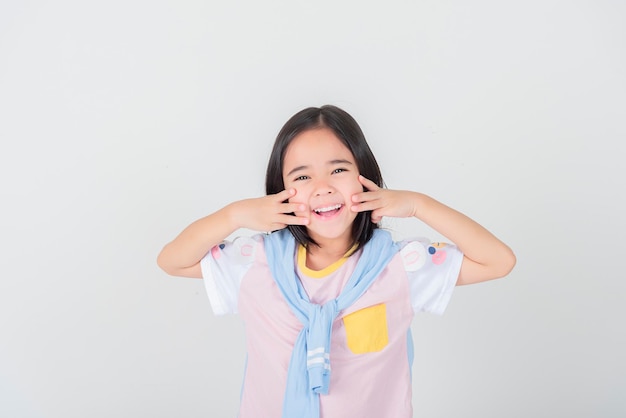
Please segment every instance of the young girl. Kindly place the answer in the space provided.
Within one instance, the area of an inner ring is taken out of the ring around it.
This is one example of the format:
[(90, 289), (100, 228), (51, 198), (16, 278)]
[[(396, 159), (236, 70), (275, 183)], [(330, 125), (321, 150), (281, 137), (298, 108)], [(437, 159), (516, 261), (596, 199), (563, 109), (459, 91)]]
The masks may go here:
[[(384, 189), (379, 167), (358, 124), (348, 113), (334, 106), (304, 109), (288, 120), (275, 141), (266, 173), (266, 196), (234, 202), (193, 223), (160, 252), (157, 264), (170, 275), (203, 278), (215, 315), (239, 312), (245, 323), (247, 358), (239, 418), (343, 418), (347, 417), (412, 418), (411, 369), (412, 355), (411, 319), (416, 312), (443, 313), (455, 285), (475, 283), (508, 275), (516, 260), (511, 250), (483, 227), (462, 214), (421, 193)], [(416, 217), (452, 241), (455, 245), (417, 240), (395, 242), (378, 225), (383, 217)], [(223, 241), (240, 228), (273, 232)]]

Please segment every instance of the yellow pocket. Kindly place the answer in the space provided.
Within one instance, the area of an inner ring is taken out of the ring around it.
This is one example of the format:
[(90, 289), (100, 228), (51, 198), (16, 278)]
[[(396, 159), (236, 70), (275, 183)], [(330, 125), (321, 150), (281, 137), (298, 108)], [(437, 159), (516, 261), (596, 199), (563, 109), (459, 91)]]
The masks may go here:
[(380, 304), (356, 311), (343, 317), (346, 332), (347, 344), (351, 351), (355, 354), (360, 354), (379, 351), (383, 349), (388, 343), (388, 333), (385, 304)]

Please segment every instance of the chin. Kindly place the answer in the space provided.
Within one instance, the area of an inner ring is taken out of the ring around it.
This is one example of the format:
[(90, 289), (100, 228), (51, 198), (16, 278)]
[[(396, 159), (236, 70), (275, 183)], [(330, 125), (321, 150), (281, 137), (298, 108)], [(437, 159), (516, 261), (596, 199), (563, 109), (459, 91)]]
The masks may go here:
[(307, 231), (309, 234), (316, 242), (322, 240), (336, 240), (343, 239), (350, 240), (352, 239), (351, 232), (350, 228), (339, 231), (335, 230), (315, 229), (308, 229)]

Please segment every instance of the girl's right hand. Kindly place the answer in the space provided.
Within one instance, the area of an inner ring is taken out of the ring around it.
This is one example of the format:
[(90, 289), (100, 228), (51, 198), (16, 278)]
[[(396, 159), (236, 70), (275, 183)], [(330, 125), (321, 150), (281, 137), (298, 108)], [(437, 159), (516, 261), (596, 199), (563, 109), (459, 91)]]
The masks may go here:
[(293, 188), (273, 195), (233, 202), (214, 213), (195, 221), (186, 228), (171, 242), (164, 247), (158, 257), (157, 263), (164, 271), (173, 276), (190, 277), (202, 277), (200, 261), (212, 247), (216, 245), (239, 228), (246, 228), (258, 231), (269, 232), (282, 229), (289, 225), (307, 225), (310, 220), (306, 217), (298, 217), (291, 214), (297, 211), (302, 211), (306, 210), (306, 205), (301, 203), (291, 203), (287, 201), (297, 193)]
[(292, 198), (296, 193), (296, 189), (288, 189), (273, 195), (269, 195), (258, 198), (247, 199), (235, 202), (231, 204), (233, 221), (241, 227), (259, 231), (269, 232), (279, 230), (291, 225), (307, 225), (310, 220), (306, 217), (299, 217), (292, 214), (297, 211), (303, 212), (307, 207), (301, 203), (289, 203), (288, 199)]

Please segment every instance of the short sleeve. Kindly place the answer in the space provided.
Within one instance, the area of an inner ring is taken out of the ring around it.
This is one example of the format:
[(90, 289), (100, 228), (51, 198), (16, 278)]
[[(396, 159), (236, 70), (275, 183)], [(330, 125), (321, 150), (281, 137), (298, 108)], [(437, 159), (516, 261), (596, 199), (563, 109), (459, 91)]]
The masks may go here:
[(231, 242), (225, 241), (214, 247), (207, 253), (201, 261), (201, 267), (203, 279), (209, 300), (215, 315), (222, 315), (232, 313), (237, 313), (238, 309), (237, 305), (240, 286), (243, 278), (253, 264), (260, 241), (259, 237), (238, 237)]
[(415, 313), (424, 312), (440, 315), (444, 312), (455, 288), (463, 259), (463, 254), (455, 245), (439, 242), (432, 242), (421, 239), (402, 241), (400, 245), (402, 258), (409, 282), (411, 301), (412, 306)]

